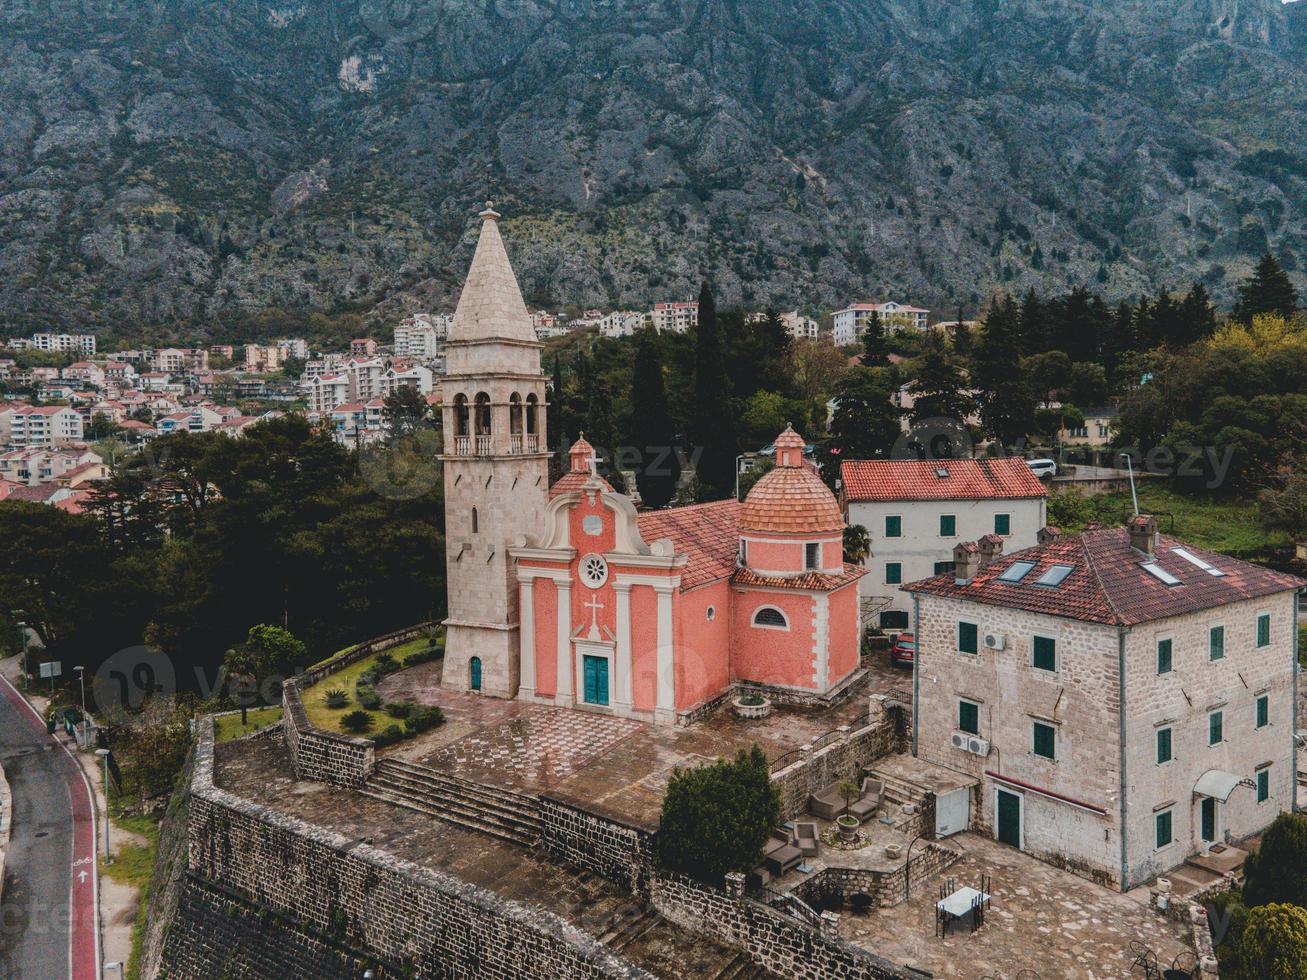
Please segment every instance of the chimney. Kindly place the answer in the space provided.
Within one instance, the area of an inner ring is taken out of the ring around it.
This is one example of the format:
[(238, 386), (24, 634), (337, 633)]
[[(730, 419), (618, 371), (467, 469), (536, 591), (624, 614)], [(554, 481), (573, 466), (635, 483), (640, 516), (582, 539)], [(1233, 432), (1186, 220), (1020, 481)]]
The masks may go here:
[(995, 560), (1002, 556), (1003, 546), (1003, 539), (996, 534), (990, 533), (979, 539), (978, 546), (979, 556), (978, 571), (983, 571)]
[(961, 542), (954, 546), (955, 584), (961, 585), (968, 584), (975, 576), (979, 570), (979, 550), (976, 542)]
[(1133, 516), (1128, 520), (1127, 525), (1131, 547), (1150, 557), (1155, 556), (1158, 524), (1155, 517), (1151, 515), (1138, 514)]
[(1062, 535), (1061, 530), (1054, 526), (1045, 526), (1037, 531), (1037, 543), (1041, 546), (1047, 545), (1058, 541)]

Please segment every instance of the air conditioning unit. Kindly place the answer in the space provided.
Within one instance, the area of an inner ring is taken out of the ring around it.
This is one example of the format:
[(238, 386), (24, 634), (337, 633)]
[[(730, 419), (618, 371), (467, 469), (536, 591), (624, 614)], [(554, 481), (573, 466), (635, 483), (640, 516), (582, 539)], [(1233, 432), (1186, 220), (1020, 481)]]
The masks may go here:
[(967, 741), (966, 750), (971, 753), (980, 756), (987, 756), (989, 753), (989, 745), (988, 740), (974, 736), (970, 736)]
[(969, 736), (964, 733), (956, 732), (952, 734), (951, 741), (953, 747), (959, 749), (966, 750)]
[(1001, 651), (1005, 649), (1006, 645), (1006, 635), (999, 633), (986, 633), (984, 636), (984, 645), (986, 649)]

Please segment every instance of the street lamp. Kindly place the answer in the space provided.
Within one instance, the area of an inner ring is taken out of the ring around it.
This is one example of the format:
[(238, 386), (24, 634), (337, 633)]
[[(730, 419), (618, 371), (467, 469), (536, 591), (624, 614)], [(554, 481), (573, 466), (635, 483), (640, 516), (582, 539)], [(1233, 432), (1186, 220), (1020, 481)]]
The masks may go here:
[(105, 806), (104, 831), (105, 860), (107, 864), (111, 862), (110, 845), (109, 794), (109, 761), (110, 749), (96, 749), (96, 755), (103, 759)]
[(84, 673), (85, 667), (77, 664), (74, 668), (79, 680), (81, 692), (82, 725), (84, 733), (86, 729), (86, 712), (85, 681)]

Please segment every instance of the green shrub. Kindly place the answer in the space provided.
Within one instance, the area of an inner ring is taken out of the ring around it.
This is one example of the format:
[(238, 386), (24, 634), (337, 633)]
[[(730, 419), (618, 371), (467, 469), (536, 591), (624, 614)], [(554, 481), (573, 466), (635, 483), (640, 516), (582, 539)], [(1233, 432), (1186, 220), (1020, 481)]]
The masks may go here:
[[(1239, 945), (1239, 968), (1234, 980), (1303, 980), (1307, 975), (1307, 910), (1292, 904), (1274, 903), (1253, 908), (1248, 915), (1248, 920)], [(1303, 873), (1300, 866), (1296, 873)]]
[(764, 704), (764, 699), (761, 695), (755, 694), (750, 694), (744, 696), (739, 699), (740, 705), (751, 706), (758, 706)]
[(381, 699), (373, 687), (361, 684), (356, 687), (355, 696), (360, 705), (364, 708), (370, 710), (377, 710), (381, 708)]
[(375, 669), (369, 669), (359, 674), (356, 685), (373, 686), (381, 679)]
[(373, 736), (373, 740), (377, 747), (382, 747), (397, 743), (403, 740), (407, 737), (403, 728), (396, 724), (390, 724)]
[(355, 710), (343, 716), (341, 720), (342, 726), (348, 731), (358, 733), (364, 732), (370, 729), (373, 723), (372, 716), (365, 710)]
[(411, 702), (393, 702), (385, 705), (385, 710), (390, 717), (401, 720), (409, 717), (417, 706)]
[(1245, 882), (1243, 893), (1243, 902), (1251, 908), (1272, 903), (1285, 903), (1307, 907), (1307, 847), (1307, 817), (1286, 812), (1280, 814), (1264, 833), (1259, 849), (1247, 857), (1244, 864)]
[(406, 729), (410, 735), (415, 735), (433, 728), (444, 722), (443, 712), (437, 707), (415, 707), (405, 722)]
[(442, 658), (444, 651), (443, 641), (439, 644), (434, 643), (426, 648), (409, 655), (404, 659), (403, 663), (405, 667), (409, 667)]
[(659, 837), (659, 863), (666, 869), (681, 871), (713, 885), (720, 884), (723, 874), (733, 871), (747, 872), (760, 862), (764, 843), (780, 819), (781, 791), (770, 779), (768, 761), (757, 744), (750, 751), (739, 750), (734, 760), (721, 759), (709, 765), (690, 769), (675, 768), (665, 795)]
[(325, 699), (325, 703), (328, 708), (337, 709), (345, 707), (349, 702), (349, 696), (345, 691), (338, 689), (331, 689), (326, 692)]
[(1208, 924), (1222, 971), (1230, 975), (1237, 974), (1239, 963), (1239, 944), (1247, 922), (1249, 911), (1237, 889), (1215, 893), (1204, 904), (1208, 917)]
[(400, 669), (400, 665), (393, 655), (388, 652), (383, 652), (377, 656), (374, 662), (372, 670), (378, 678), (383, 677)]

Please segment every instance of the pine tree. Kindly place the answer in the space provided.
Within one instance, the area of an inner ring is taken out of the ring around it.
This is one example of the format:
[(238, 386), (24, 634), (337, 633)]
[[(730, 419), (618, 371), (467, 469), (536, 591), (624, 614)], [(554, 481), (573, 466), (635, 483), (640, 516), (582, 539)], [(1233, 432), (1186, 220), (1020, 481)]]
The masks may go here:
[(724, 499), (734, 492), (735, 467), (738, 450), (734, 413), (724, 360), (724, 344), (717, 318), (714, 299), (709, 284), (705, 282), (700, 291), (695, 353), (695, 390), (693, 423), (696, 447), (700, 452), (697, 467), (697, 475), (701, 495), (706, 499)]
[(1212, 334), (1216, 329), (1215, 312), (1205, 288), (1199, 281), (1194, 283), (1179, 305), (1178, 316), (1180, 331), (1178, 339), (1181, 344), (1190, 344)]
[(921, 356), (917, 363), (917, 376), (907, 388), (915, 399), (910, 414), (915, 423), (941, 418), (963, 422), (975, 409), (974, 400), (966, 390), (966, 383), (958, 365), (942, 334), (933, 332), (927, 334), (923, 342)]
[(837, 463), (844, 460), (886, 458), (901, 433), (900, 411), (892, 400), (895, 385), (891, 373), (882, 369), (854, 367), (842, 378), (834, 393), (835, 407), (825, 451)]
[(1014, 447), (1033, 429), (1036, 397), (1020, 365), (1020, 311), (1010, 295), (995, 299), (984, 321), (972, 360), (972, 384), (978, 391), (979, 408), (982, 421), (989, 434), (1003, 446)]
[(1022, 354), (1029, 355), (1039, 353), (1053, 348), (1057, 346), (1052, 337), (1053, 333), (1049, 307), (1033, 288), (1028, 290), (1021, 303), (1020, 332)]
[(1145, 335), (1152, 344), (1157, 346), (1164, 345), (1175, 346), (1183, 343), (1184, 332), (1179, 307), (1167, 289), (1163, 288), (1149, 309), (1149, 315)]
[(872, 310), (867, 318), (865, 330), (862, 337), (863, 345), (863, 352), (861, 356), (861, 364), (866, 367), (888, 367), (890, 363), (888, 346), (882, 321), (878, 311)]
[(1298, 297), (1295, 288), (1272, 253), (1267, 252), (1261, 260), (1253, 276), (1249, 278), (1241, 288), (1239, 298), (1232, 315), (1236, 319), (1249, 324), (1254, 316), (1265, 313), (1278, 313), (1286, 317), (1291, 316), (1298, 308)]
[(637, 487), (644, 505), (656, 508), (665, 506), (674, 496), (679, 478), (680, 470), (674, 426), (669, 413), (663, 375), (663, 365), (656, 333), (651, 327), (639, 331), (633, 368), (631, 429), (629, 439), (640, 459), (637, 475)]

